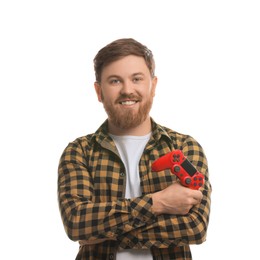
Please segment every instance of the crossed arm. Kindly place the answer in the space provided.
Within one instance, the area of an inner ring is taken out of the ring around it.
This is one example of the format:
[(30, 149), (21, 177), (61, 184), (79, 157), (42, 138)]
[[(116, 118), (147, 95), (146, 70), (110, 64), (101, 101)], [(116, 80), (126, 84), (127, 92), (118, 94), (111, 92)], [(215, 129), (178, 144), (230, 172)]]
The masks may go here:
[[(154, 245), (158, 247), (165, 247), (172, 243), (176, 245), (195, 244), (202, 243), (205, 239), (209, 219), (210, 207), (210, 198), (211, 188), (208, 180), (207, 163), (205, 159), (197, 161), (196, 156), (192, 160), (194, 164), (198, 161), (197, 167), (205, 176), (205, 186), (200, 190), (192, 190), (182, 186), (178, 182), (174, 182), (164, 189), (155, 193), (151, 193), (132, 199), (122, 199), (115, 198), (110, 201), (105, 201), (97, 200), (95, 194), (95, 189), (92, 176), (85, 164), (83, 153), (80, 147), (74, 145), (69, 146), (64, 153), (60, 162), (59, 168), (58, 187), (58, 196), (61, 214), (65, 229), (69, 238), (75, 241), (85, 241), (86, 244), (97, 243), (107, 240), (117, 240), (122, 248), (128, 247), (133, 248), (138, 244), (148, 248)], [(185, 153), (185, 146), (183, 150)]]

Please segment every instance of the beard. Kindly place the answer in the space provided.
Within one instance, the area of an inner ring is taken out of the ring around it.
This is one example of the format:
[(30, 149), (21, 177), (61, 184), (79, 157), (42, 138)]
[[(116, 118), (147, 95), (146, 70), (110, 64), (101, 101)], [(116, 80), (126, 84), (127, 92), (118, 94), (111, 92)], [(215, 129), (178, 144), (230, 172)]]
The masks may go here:
[[(153, 96), (151, 95), (146, 102), (139, 106), (138, 111), (134, 110), (135, 109), (120, 108), (119, 106), (115, 106), (110, 102), (106, 101), (103, 95), (102, 96), (102, 100), (104, 108), (106, 112), (111, 123), (117, 127), (123, 129), (129, 129), (134, 128), (143, 123), (148, 116), (152, 106), (153, 100)], [(117, 100), (123, 99), (125, 98), (134, 99), (138, 100), (138, 103), (142, 101), (141, 97), (132, 94), (130, 95), (121, 95)], [(117, 101), (116, 104), (120, 104)]]

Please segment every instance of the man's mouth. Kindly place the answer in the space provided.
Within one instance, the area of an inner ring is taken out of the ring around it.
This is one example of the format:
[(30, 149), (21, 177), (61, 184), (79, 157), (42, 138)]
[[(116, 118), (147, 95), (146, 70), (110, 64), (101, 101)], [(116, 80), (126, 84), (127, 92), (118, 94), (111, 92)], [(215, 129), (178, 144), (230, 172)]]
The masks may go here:
[(120, 101), (119, 103), (122, 105), (130, 106), (135, 104), (139, 101), (133, 100), (128, 100), (124, 101)]

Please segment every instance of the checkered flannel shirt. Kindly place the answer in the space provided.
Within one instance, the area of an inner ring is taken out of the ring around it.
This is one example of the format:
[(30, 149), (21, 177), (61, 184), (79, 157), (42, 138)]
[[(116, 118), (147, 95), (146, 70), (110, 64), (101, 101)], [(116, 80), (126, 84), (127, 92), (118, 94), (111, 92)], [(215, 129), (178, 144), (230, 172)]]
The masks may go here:
[[(136, 198), (128, 199), (124, 198), (126, 182), (126, 173), (124, 165), (113, 141), (109, 135), (107, 121), (93, 134), (81, 137), (68, 144), (61, 157), (58, 170), (58, 197), (61, 215), (66, 232), (69, 238), (74, 241), (79, 241), (80, 247), (76, 259), (85, 260), (97, 260), (116, 259), (116, 253), (119, 248), (128, 249), (147, 248), (151, 250), (154, 259), (158, 260), (177, 259), (175, 260), (192, 259), (189, 244), (199, 244), (205, 241), (209, 218), (211, 186), (209, 182), (207, 161), (202, 148), (199, 143), (190, 136), (181, 134), (159, 125), (152, 120), (152, 135), (145, 148), (140, 160), (139, 167), (142, 195)], [(155, 216), (152, 211), (152, 193), (163, 190), (177, 179), (169, 170), (158, 172), (151, 172), (151, 165), (154, 160), (175, 149), (180, 149), (198, 170), (205, 175), (205, 184), (202, 190), (203, 198), (200, 204), (193, 207), (187, 215), (171, 215), (167, 214)]]

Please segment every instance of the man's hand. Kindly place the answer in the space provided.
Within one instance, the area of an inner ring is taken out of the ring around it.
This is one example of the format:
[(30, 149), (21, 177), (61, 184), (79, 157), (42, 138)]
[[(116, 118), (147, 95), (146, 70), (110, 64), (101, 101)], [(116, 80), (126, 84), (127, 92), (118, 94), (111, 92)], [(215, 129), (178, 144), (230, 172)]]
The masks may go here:
[(201, 190), (194, 190), (183, 186), (177, 182), (175, 182), (163, 190), (155, 193), (152, 195), (153, 205), (152, 209), (156, 215), (167, 214), (173, 214), (184, 215), (188, 213), (192, 207), (200, 202), (203, 196)]

